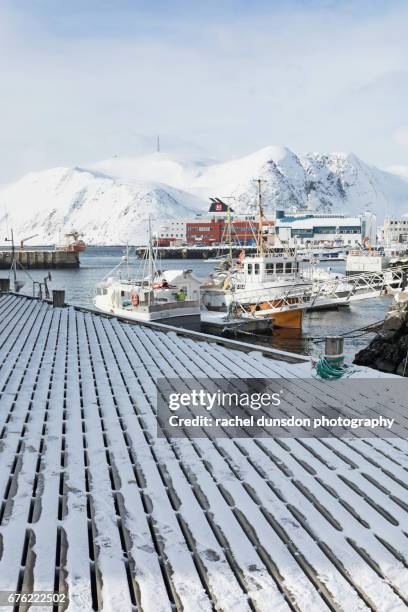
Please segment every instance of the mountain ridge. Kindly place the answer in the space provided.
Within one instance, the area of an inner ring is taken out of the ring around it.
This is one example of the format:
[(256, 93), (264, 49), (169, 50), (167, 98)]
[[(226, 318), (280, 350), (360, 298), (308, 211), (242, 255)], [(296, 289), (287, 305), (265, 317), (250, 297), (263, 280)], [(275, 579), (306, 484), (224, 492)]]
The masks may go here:
[(63, 234), (74, 229), (84, 233), (87, 244), (119, 244), (127, 241), (139, 244), (145, 242), (149, 214), (155, 228), (168, 219), (180, 217), (192, 217), (207, 210), (209, 197), (232, 198), (227, 200), (236, 211), (252, 212), (256, 209), (257, 193), (256, 179), (261, 179), (263, 200), (268, 215), (278, 208), (287, 210), (293, 207), (298, 209), (355, 214), (369, 210), (375, 213), (380, 223), (386, 214), (402, 215), (408, 213), (408, 178), (367, 164), (353, 153), (312, 153), (296, 154), (286, 146), (272, 145), (248, 155), (222, 162), (207, 158), (194, 159), (159, 153), (131, 158), (114, 158), (86, 165), (52, 168), (39, 172), (31, 172), (15, 182), (0, 189), (0, 220), (5, 223), (4, 215), (7, 211), (7, 226), (13, 228), (18, 239), (34, 233), (39, 233), (29, 244), (51, 244), (61, 242)]

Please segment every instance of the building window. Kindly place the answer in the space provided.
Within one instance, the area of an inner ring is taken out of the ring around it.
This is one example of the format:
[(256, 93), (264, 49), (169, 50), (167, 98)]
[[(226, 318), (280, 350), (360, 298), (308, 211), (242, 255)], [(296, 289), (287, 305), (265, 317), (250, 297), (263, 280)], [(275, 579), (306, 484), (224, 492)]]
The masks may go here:
[(290, 274), (292, 271), (292, 266), (291, 262), (287, 262), (285, 265), (285, 273), (286, 273)]
[(274, 272), (274, 264), (272, 263), (266, 263), (266, 270), (267, 274), (273, 274)]
[(248, 269), (248, 274), (252, 274), (252, 265), (250, 262), (248, 265), (247, 271)]
[(276, 266), (276, 273), (278, 274), (282, 274), (283, 272), (283, 263), (277, 263)]
[(259, 274), (259, 269), (260, 271), (259, 264), (260, 263), (255, 263), (254, 266), (254, 272), (255, 274)]

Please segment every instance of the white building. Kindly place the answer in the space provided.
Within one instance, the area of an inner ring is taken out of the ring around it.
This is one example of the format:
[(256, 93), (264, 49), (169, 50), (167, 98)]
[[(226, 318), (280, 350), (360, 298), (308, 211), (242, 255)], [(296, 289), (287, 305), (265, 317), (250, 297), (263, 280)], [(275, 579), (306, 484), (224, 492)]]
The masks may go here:
[(158, 236), (159, 240), (165, 240), (185, 242), (186, 240), (186, 220), (180, 219), (170, 219), (158, 230)]
[(358, 216), (350, 217), (345, 215), (333, 213), (296, 212), (286, 214), (277, 210), (276, 217), (276, 235), (280, 241), (292, 245), (297, 244), (328, 245), (332, 246), (364, 244), (375, 245), (376, 241), (376, 216), (370, 213), (365, 213)]
[(389, 245), (393, 243), (408, 243), (408, 217), (394, 218), (386, 217), (385, 221), (380, 233), (381, 240), (384, 245)]

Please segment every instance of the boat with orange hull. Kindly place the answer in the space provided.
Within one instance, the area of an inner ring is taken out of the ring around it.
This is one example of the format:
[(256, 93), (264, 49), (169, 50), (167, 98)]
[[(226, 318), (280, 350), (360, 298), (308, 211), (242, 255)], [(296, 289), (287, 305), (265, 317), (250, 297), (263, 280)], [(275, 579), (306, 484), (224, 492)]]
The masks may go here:
[(304, 277), (300, 270), (295, 251), (287, 249), (277, 248), (254, 256), (243, 254), (231, 268), (227, 265), (218, 269), (202, 286), (201, 292), (203, 308), (207, 311), (216, 311), (229, 313), (234, 316), (241, 316), (247, 319), (256, 319), (267, 318), (271, 320), (274, 326), (301, 329), (303, 313), (305, 306), (304, 294), (312, 287), (312, 280)]
[[(256, 318), (261, 318), (266, 317), (271, 319), (274, 327), (292, 329), (301, 329), (304, 309), (296, 298), (288, 298), (286, 301), (282, 299), (259, 303), (257, 306), (251, 305), (249, 309), (249, 312), (256, 314)], [(278, 310), (275, 312), (268, 312), (263, 315), (261, 311), (271, 311), (274, 310)], [(290, 303), (291, 307), (286, 309), (285, 309)]]
[(312, 288), (312, 281), (303, 278), (295, 249), (274, 247), (270, 245), (270, 226), (265, 233), (265, 221), (261, 190), (262, 179), (255, 179), (258, 186), (258, 203), (259, 217), (257, 234), (255, 237), (257, 248), (256, 254), (251, 255), (242, 250), (237, 260), (233, 260), (231, 225), (231, 218), (228, 208), (228, 234), (230, 250), (229, 256), (201, 288), (201, 307), (206, 311), (225, 311), (228, 317), (241, 317), (248, 320), (271, 320), (275, 326), (299, 329), (302, 324), (302, 317), (305, 306), (305, 297)]

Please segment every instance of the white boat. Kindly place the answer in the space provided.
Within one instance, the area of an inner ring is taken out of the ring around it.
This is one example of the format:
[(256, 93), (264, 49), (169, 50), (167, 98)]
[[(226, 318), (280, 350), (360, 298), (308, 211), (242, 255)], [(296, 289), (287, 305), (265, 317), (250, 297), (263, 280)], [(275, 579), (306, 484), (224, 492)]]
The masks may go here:
[(148, 279), (141, 281), (116, 277), (109, 277), (97, 285), (94, 301), (95, 306), (101, 311), (139, 321), (158, 321), (162, 323), (193, 329), (199, 329), (200, 323), (200, 308), (199, 293), (200, 281), (193, 275), (191, 270), (168, 270), (154, 275), (152, 282)]
[(238, 262), (230, 268), (228, 259), (223, 269), (218, 269), (202, 286), (202, 321), (208, 323), (217, 321), (214, 313), (224, 313), (224, 320), (238, 316), (245, 319), (256, 318), (270, 318), (275, 327), (300, 328), (304, 310), (336, 307), (347, 303), (342, 296), (347, 296), (353, 288), (344, 274), (332, 271), (330, 267), (325, 270), (314, 266), (303, 268), (294, 249), (275, 248), (254, 256), (243, 254)]
[(308, 278), (302, 273), (298, 256), (295, 248), (272, 247), (266, 248), (263, 230), (265, 223), (261, 196), (260, 181), (258, 181), (258, 202), (259, 216), (257, 241), (257, 254), (249, 255), (242, 251), (238, 260), (234, 263), (231, 247), (229, 257), (225, 261), (224, 266), (217, 270), (202, 287), (202, 297), (203, 319), (208, 317), (209, 312), (225, 312), (227, 317), (260, 318), (267, 318), (272, 320), (274, 326), (301, 329), (303, 313), (311, 301), (316, 301), (317, 293), (320, 300), (324, 299), (326, 305), (330, 301), (325, 291), (326, 280), (316, 282), (312, 275)]
[(294, 249), (275, 248), (264, 252), (259, 252), (255, 255), (246, 255), (242, 253), (236, 264), (230, 265), (230, 260), (226, 260), (226, 265), (214, 273), (202, 286), (201, 292), (203, 310), (217, 312), (238, 313), (242, 316), (267, 317), (271, 318), (276, 326), (300, 328), (302, 319), (303, 308), (302, 299), (309, 288), (311, 293), (313, 281), (302, 276), (297, 258)]
[(297, 248), (297, 256), (300, 261), (309, 261), (311, 262), (316, 261), (320, 262), (327, 261), (342, 261), (346, 258), (349, 247), (345, 246), (323, 246), (321, 247)]
[[(201, 281), (193, 275), (192, 270), (170, 270), (162, 271), (157, 269), (157, 262), (153, 255), (152, 242), (150, 237), (145, 260), (139, 263), (139, 273), (135, 279), (131, 278), (128, 253), (123, 259), (121, 263), (97, 284), (94, 305), (101, 311), (141, 322), (158, 322), (179, 327), (200, 330), (200, 287)], [(126, 276), (122, 277), (122, 266), (126, 265)]]
[(380, 272), (384, 270), (388, 267), (391, 258), (385, 254), (383, 250), (369, 249), (353, 249), (348, 253), (346, 260), (346, 270), (347, 274), (351, 274), (367, 272)]

